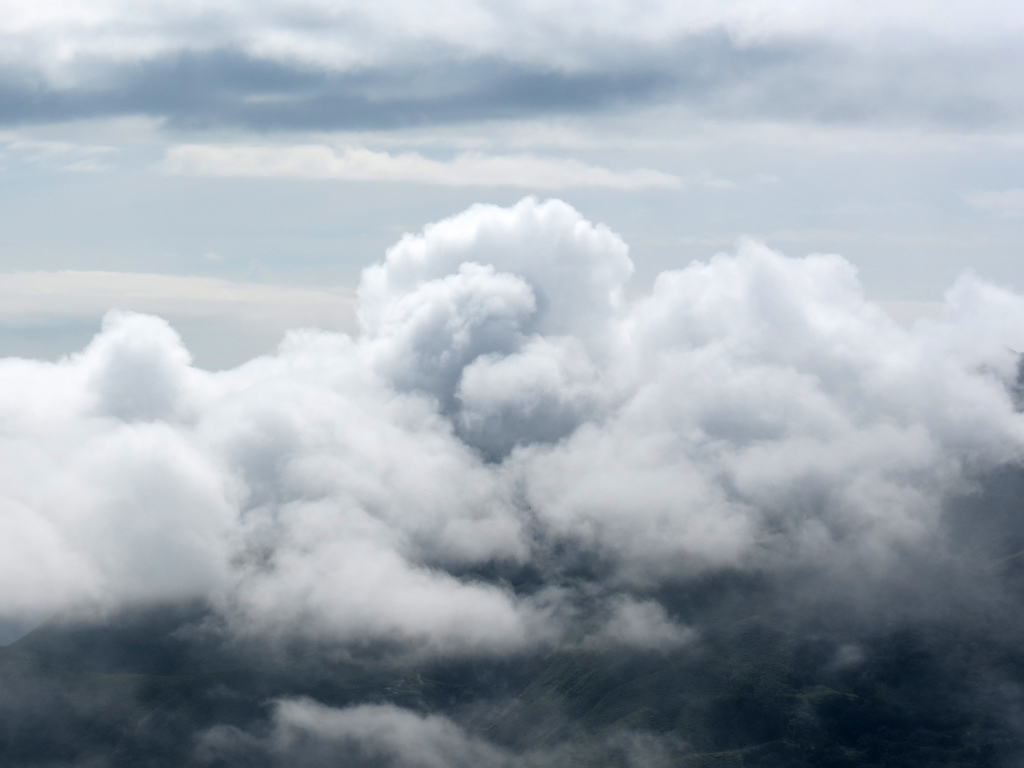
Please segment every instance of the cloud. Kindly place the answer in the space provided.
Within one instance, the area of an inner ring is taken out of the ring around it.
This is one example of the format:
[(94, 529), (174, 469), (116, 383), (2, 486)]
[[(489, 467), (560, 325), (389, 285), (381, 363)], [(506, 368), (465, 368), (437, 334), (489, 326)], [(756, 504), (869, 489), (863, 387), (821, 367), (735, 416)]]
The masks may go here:
[(603, 3), (601, 11), (582, 14), (572, 0), (552, 4), (516, 3), (497, 8), (477, 0), (460, 0), (426, 15), (412, 3), (396, 1), (373, 6), (281, 0), (243, 8), (223, 1), (196, 7), (155, 0), (142, 7), (114, 0), (86, 15), (53, 0), (30, 12), (15, 1), (7, 4), (0, 32), (0, 121), (11, 124), (123, 115), (149, 115), (179, 127), (231, 125), (260, 130), (392, 128), (626, 109), (640, 105), (669, 102), (689, 106), (699, 117), (771, 118), (839, 123), (894, 120), (974, 127), (1020, 120), (1021, 102), (1010, 75), (1020, 60), (1016, 45), (1024, 20), (1014, 8), (995, 2), (970, 6), (955, 0), (940, 5), (863, 9), (858, 3), (761, 3), (754, 12), (748, 3), (649, 3), (639, 15), (626, 2)]
[(351, 147), (340, 151), (324, 145), (308, 145), (281, 147), (254, 146), (179, 145), (168, 149), (163, 165), (165, 172), (185, 175), (272, 178), (331, 179), (359, 181), (408, 182), (449, 186), (507, 186), (540, 189), (557, 189), (569, 187), (601, 187), (617, 189), (678, 188), (682, 181), (675, 176), (645, 169), (617, 172), (572, 160), (539, 158), (531, 155), (492, 156), (476, 152), (463, 153), (451, 161), (432, 160), (417, 153), (392, 154)]
[(342, 709), (331, 709), (307, 700), (288, 700), (277, 703), (271, 749), (287, 764), (307, 766), (342, 764), (360, 766), (400, 766), (411, 768), (469, 768), (510, 765), (509, 756), (487, 742), (474, 738), (448, 719), (437, 715), (422, 715), (390, 705), (366, 705)]
[(42, 349), (51, 360), (76, 351), (95, 333), (104, 314), (112, 308), (157, 314), (170, 320), (187, 341), (198, 365), (215, 368), (231, 367), (274, 348), (289, 328), (316, 327), (333, 330), (352, 330), (356, 327), (354, 299), (344, 291), (239, 283), (215, 278), (139, 273), (61, 271), (57, 272), (17, 272), (0, 274), (0, 343), (5, 354), (39, 356)]
[[(746, 45), (764, 39), (817, 35), (836, 40), (862, 39), (866, 33), (902, 33), (940, 40), (1011, 40), (1024, 24), (1024, 14), (994, 1), (969, 6), (958, 0), (936, 4), (865, 8), (850, 0), (824, 8), (812, 2), (767, 3), (754, 9), (743, 1), (681, 5), (663, 0), (647, 4), (644, 15), (622, 0), (606, 3), (596, 12), (582, 16), (572, 1), (543, 5), (517, 1), (499, 9), (477, 0), (458, 0), (428, 13), (401, 0), (381, 3), (371, 8), (351, 1), (329, 5), (307, 0), (282, 0), (244, 9), (227, 2), (213, 2), (197, 8), (155, 0), (140, 7), (122, 0), (112, 0), (85, 12), (58, 0), (48, 0), (28, 7), (16, 2), (7, 2), (1, 32), (10, 38), (9, 59), (33, 61), (62, 83), (91, 74), (74, 70), (74, 63), (104, 58), (131, 62), (176, 50), (208, 51), (230, 46), (268, 60), (293, 60), (330, 69), (360, 69), (386, 58), (415, 55), (425, 44), (466, 54), (505, 54), (522, 60), (580, 67), (590, 61), (632, 53), (645, 47), (663, 47), (687, 35), (726, 30)], [(618, 49), (601, 48), (614, 41)]]
[(562, 645), (664, 649), (687, 643), (693, 631), (666, 595), (676, 586), (727, 572), (781, 580), (802, 572), (816, 588), (883, 595), (908, 562), (940, 562), (950, 548), (948, 508), (990, 473), (1024, 460), (1024, 416), (1015, 409), (1024, 325), (1024, 298), (967, 275), (950, 288), (941, 311), (904, 328), (864, 297), (852, 265), (836, 255), (791, 259), (755, 243), (659, 276), (650, 294), (629, 305), (620, 296), (633, 268), (624, 241), (562, 202), (526, 199), (511, 208), (479, 205), (403, 238), (362, 275), (356, 336), (312, 330), (291, 332), (277, 352), (218, 373), (198, 369), (168, 323), (150, 316), (114, 311), (85, 350), (55, 363), (0, 359), (0, 616), (12, 620), (173, 599), (203, 598), (241, 635), (312, 638), (421, 656), (505, 655)]
[(249, 322), (289, 323), (293, 327), (310, 325), (331, 328), (354, 328), (354, 307), (350, 298), (340, 292), (232, 282), (215, 278), (144, 273), (131, 273), (69, 270), (56, 272), (23, 272), (5, 273), (0, 280), (0, 322), (25, 324), (45, 322), (61, 317), (100, 317), (112, 307), (175, 317), (206, 317), (230, 313)]
[(268, 735), (255, 735), (231, 726), (217, 726), (200, 735), (197, 756), (203, 765), (256, 759), (262, 764), (296, 766), (300, 768), (341, 765), (372, 768), (505, 768), (554, 766), (579, 763), (598, 765), (609, 758), (625, 766), (667, 766), (688, 750), (674, 739), (642, 731), (620, 731), (565, 744), (545, 744), (543, 738), (527, 739), (530, 748), (516, 750), (497, 744), (443, 715), (422, 713), (390, 704), (364, 704), (340, 708), (328, 707), (307, 698), (292, 698), (276, 701)]
[(650, 651), (665, 651), (675, 649), (692, 641), (695, 637), (694, 631), (671, 620), (662, 606), (654, 601), (641, 602), (627, 597), (621, 597), (611, 602), (611, 615), (601, 630), (590, 637), (590, 645), (597, 648), (608, 646), (615, 648), (627, 647)]
[(922, 318), (935, 317), (942, 313), (943, 306), (941, 302), (882, 301), (878, 304), (896, 321), (908, 326)]
[(68, 171), (85, 172), (105, 171), (108, 167), (102, 159), (114, 151), (114, 147), (102, 145), (82, 145), (65, 142), (16, 139), (0, 143), (2, 147), (0, 157), (6, 156), (45, 167), (53, 167)]
[(963, 195), (966, 203), (971, 207), (982, 212), (998, 217), (1011, 219), (1024, 218), (1024, 189), (1015, 188), (998, 191), (979, 191)]

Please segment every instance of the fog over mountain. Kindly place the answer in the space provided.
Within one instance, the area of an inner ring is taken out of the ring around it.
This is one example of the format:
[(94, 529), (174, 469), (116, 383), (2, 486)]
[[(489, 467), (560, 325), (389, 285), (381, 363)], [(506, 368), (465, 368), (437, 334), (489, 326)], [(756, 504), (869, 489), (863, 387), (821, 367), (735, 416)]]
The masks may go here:
[[(633, 270), (626, 242), (561, 201), (527, 198), (510, 208), (479, 205), (403, 238), (361, 276), (358, 336), (296, 329), (275, 353), (219, 373), (196, 368), (173, 328), (157, 317), (114, 311), (85, 350), (54, 363), (10, 358), (0, 361), (0, 616), (11, 626), (44, 626), (7, 649), (2, 672), (10, 764), (87, 764), (73, 746), (54, 756), (31, 740), (47, 711), (77, 712), (60, 722), (110, 718), (68, 737), (105, 765), (129, 732), (155, 728), (172, 695), (145, 698), (134, 686), (195, 685), (205, 699), (249, 702), (221, 722), (216, 706), (175, 725), (174, 760), (181, 764), (460, 766), (642, 764), (888, 764), (861, 738), (830, 763), (804, 753), (712, 758), (726, 748), (814, 742), (792, 722), (829, 730), (823, 702), (922, 702), (947, 708), (935, 720), (915, 703), (913, 733), (945, 729), (944, 764), (1003, 764), (1020, 756), (1024, 669), (1018, 556), (1024, 548), (1019, 512), (1024, 435), (1019, 352), (1024, 346), (1024, 298), (967, 273), (948, 290), (941, 315), (902, 326), (864, 297), (854, 268), (839, 255), (790, 258), (755, 242), (659, 276), (650, 294), (626, 303), (622, 291)], [(674, 693), (633, 693), (639, 704), (595, 736), (579, 703), (601, 675), (610, 680), (671, 679)], [(724, 664), (721, 680), (767, 679), (781, 663), (785, 688), (709, 723), (722, 699), (707, 680)], [(778, 697), (766, 711), (795, 712), (777, 735), (756, 709)], [(128, 642), (135, 630), (170, 646)]]

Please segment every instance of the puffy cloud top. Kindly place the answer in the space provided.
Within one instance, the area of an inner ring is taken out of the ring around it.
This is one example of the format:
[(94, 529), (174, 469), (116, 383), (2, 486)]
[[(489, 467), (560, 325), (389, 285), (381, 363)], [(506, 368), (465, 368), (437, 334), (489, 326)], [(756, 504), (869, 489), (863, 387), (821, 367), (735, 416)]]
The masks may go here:
[[(541, 204), (529, 197), (510, 210), (478, 205), (457, 216), (427, 228), (421, 237), (407, 236), (389, 251), (385, 263), (365, 270), (359, 293), (359, 316), (365, 340), (373, 346), (380, 370), (403, 389), (423, 391), (436, 397), (446, 412), (479, 402), (479, 389), (498, 365), (505, 383), (513, 377), (523, 386), (540, 375), (545, 390), (550, 376), (568, 376), (566, 355), (579, 357), (576, 367), (586, 368), (589, 356), (602, 360), (610, 353), (621, 290), (633, 269), (625, 244), (606, 228), (593, 226), (560, 200)], [(555, 354), (562, 362), (550, 369)], [(546, 347), (534, 355), (538, 344)]]
[(239, 631), (310, 634), (346, 642), (386, 641), (425, 653), (504, 652), (584, 634), (588, 643), (660, 648), (686, 642), (691, 632), (656, 600), (659, 586), (726, 569), (770, 574), (812, 568), (838, 580), (885, 574), (905, 551), (941, 548), (945, 505), (985, 473), (1024, 458), (1024, 417), (1015, 408), (1019, 349), (1024, 348), (1024, 299), (967, 275), (950, 290), (943, 315), (904, 329), (863, 297), (854, 269), (837, 255), (790, 259), (755, 243), (660, 276), (650, 295), (627, 307), (619, 294), (632, 269), (624, 242), (562, 202), (527, 199), (508, 209), (480, 205), (404, 238), (362, 277), (359, 337), (308, 330), (292, 332), (277, 353), (218, 374), (195, 369), (173, 330), (157, 318), (114, 312), (86, 350), (56, 363), (0, 360), (0, 615), (21, 617), (197, 596), (210, 600)]

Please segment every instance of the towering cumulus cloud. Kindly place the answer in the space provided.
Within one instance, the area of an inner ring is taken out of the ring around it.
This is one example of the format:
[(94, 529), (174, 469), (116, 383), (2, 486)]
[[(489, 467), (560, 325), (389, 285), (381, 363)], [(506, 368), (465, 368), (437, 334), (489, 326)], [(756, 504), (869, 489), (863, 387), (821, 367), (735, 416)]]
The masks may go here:
[[(725, 572), (782, 580), (804, 574), (823, 589), (879, 595), (886, 580), (907, 582), (905, 565), (954, 557), (949, 510), (999, 468), (1018, 465), (1024, 455), (1024, 417), (1016, 409), (1018, 354), (1024, 346), (1024, 299), (967, 276), (950, 289), (942, 315), (905, 329), (864, 298), (852, 266), (836, 255), (790, 259), (755, 243), (660, 276), (649, 296), (628, 304), (621, 294), (633, 268), (623, 240), (561, 202), (527, 199), (509, 209), (480, 205), (404, 238), (362, 276), (358, 338), (309, 330), (291, 332), (277, 353), (217, 374), (195, 368), (173, 329), (157, 318), (113, 311), (86, 350), (54, 364), (9, 358), (0, 362), (0, 613), (12, 620), (39, 620), (58, 611), (92, 614), (170, 600), (201, 598), (241, 635), (299, 636), (429, 657), (498, 656), (560, 645), (665, 649), (689, 643), (696, 633), (664, 590)], [(432, 728), (432, 720), (412, 720), (409, 727)]]
[[(0, 655), (0, 717), (11, 724), (3, 753), (80, 761), (85, 744), (121, 764), (235, 765), (671, 765), (680, 754), (756, 746), (766, 765), (811, 765), (836, 743), (865, 762), (898, 746), (928, 757), (937, 739), (959, 755), (1015, 756), (1024, 745), (1014, 713), (1024, 700), (1019, 613), (1024, 376), (1024, 298), (965, 275), (948, 291), (942, 314), (906, 329), (864, 298), (853, 267), (839, 256), (786, 257), (756, 243), (661, 275), (645, 298), (623, 299), (632, 266), (623, 240), (561, 202), (526, 199), (509, 209), (480, 205), (404, 238), (362, 276), (358, 337), (302, 329), (289, 334), (276, 353), (218, 373), (195, 368), (174, 329), (156, 317), (112, 311), (91, 345), (62, 361), (0, 360), (0, 618), (5, 626), (59, 619)], [(104, 672), (145, 672), (127, 699), (125, 677)], [(55, 676), (52, 669), (82, 669), (89, 677)], [(59, 734), (36, 724), (64, 722)]]

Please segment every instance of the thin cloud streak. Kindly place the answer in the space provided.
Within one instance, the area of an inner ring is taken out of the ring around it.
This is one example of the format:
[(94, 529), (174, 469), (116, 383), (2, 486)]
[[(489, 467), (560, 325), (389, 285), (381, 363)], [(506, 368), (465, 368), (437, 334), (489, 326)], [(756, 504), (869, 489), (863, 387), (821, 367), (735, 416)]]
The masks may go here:
[(963, 195), (964, 201), (972, 208), (1000, 218), (1015, 219), (1024, 218), (1024, 189), (1017, 188), (1003, 190), (985, 191), (977, 191)]
[(336, 329), (354, 328), (354, 299), (343, 292), (235, 282), (208, 277), (98, 271), (27, 272), (0, 273), (0, 322), (27, 325), (62, 318), (100, 317), (112, 308), (180, 317), (202, 317), (229, 315), (251, 322), (289, 322), (292, 327), (312, 325)]
[(189, 144), (172, 147), (167, 152), (161, 169), (170, 174), (227, 177), (322, 179), (376, 182), (408, 182), (448, 186), (506, 186), (536, 189), (560, 189), (572, 187), (598, 187), (627, 190), (647, 188), (679, 189), (683, 180), (669, 174), (646, 169), (619, 172), (569, 159), (549, 159), (528, 155), (489, 155), (478, 152), (466, 152), (450, 161), (439, 161), (411, 152), (396, 155), (359, 148), (347, 148), (339, 151), (325, 145), (271, 146), (229, 146)]

